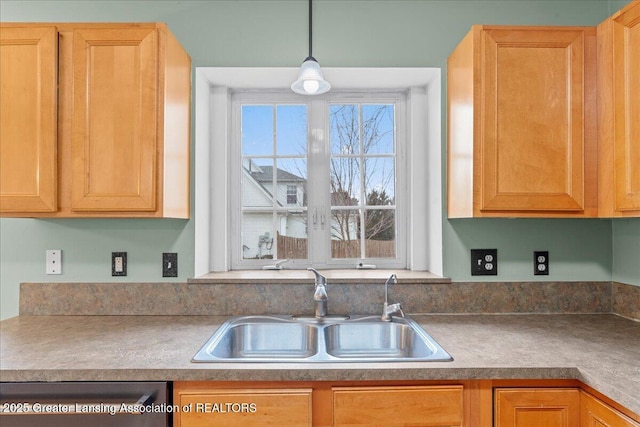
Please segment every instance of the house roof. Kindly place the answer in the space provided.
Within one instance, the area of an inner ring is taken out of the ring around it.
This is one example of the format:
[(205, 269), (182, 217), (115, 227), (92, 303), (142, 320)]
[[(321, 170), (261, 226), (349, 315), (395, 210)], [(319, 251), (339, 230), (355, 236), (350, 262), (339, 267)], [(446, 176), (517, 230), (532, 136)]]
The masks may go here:
[[(273, 166), (260, 166), (258, 171), (251, 171), (250, 174), (256, 181), (261, 182), (271, 182), (273, 179)], [(307, 181), (303, 178), (284, 170), (277, 168), (276, 173), (276, 178), (278, 182), (305, 182)]]

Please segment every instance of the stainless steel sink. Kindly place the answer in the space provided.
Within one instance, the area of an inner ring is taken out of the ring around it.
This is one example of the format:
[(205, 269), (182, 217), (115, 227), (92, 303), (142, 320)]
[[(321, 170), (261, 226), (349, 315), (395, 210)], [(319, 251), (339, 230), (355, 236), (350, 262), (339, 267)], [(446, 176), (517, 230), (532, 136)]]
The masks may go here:
[(245, 360), (250, 361), (265, 361), (307, 359), (317, 353), (318, 336), (318, 329), (310, 324), (276, 316), (246, 316), (232, 318), (225, 322), (194, 357), (192, 361), (214, 361), (218, 360), (237, 361)]
[(418, 361), (449, 361), (453, 360), (449, 354), (412, 319), (408, 317), (393, 317), (390, 322), (382, 321), (379, 316), (346, 316), (321, 319), (301, 316), (243, 316), (230, 318), (217, 330), (192, 359), (193, 362), (369, 362)]
[(434, 354), (437, 350), (434, 346), (430, 346), (428, 340), (423, 340), (411, 326), (394, 322), (367, 322), (336, 324), (328, 326), (324, 329), (327, 353), (333, 356), (341, 358), (358, 358), (362, 357), (375, 358), (390, 358), (394, 359), (401, 358), (426, 358)]

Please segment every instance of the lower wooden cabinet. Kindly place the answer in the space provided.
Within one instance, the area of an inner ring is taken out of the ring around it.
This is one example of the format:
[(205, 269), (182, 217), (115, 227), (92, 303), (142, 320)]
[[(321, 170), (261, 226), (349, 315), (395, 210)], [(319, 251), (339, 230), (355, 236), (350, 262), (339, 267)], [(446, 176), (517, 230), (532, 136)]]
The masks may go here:
[(327, 381), (211, 382), (201, 381), (173, 382), (173, 427), (311, 427), (356, 427), (371, 426), (398, 427), (402, 426), (423, 427), (640, 427), (640, 416), (576, 380), (488, 380), (434, 381)]
[(236, 389), (230, 390), (182, 387), (178, 384), (174, 389), (174, 404), (179, 406), (180, 410), (174, 418), (174, 427), (271, 427), (295, 427), (312, 426), (311, 398), (312, 394), (312, 389)]
[(463, 426), (463, 386), (402, 386), (397, 387), (338, 387), (333, 389), (333, 425), (342, 427), (365, 426), (413, 426), (417, 427), (444, 426)]
[(640, 423), (632, 420), (598, 399), (587, 393), (581, 391), (581, 427), (640, 427)]
[(494, 427), (640, 427), (640, 423), (631, 419), (607, 404), (588, 393), (577, 388), (495, 388), (494, 393)]
[(495, 399), (494, 418), (496, 427), (580, 427), (580, 391), (575, 388), (497, 388), (495, 392)]

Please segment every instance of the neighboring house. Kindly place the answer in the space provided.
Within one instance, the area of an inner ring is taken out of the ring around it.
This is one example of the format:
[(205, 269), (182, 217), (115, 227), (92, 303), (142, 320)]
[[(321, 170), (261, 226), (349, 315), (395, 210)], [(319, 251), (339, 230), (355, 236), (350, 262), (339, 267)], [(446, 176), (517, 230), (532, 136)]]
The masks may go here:
[[(275, 174), (272, 166), (260, 166), (250, 159), (245, 159), (243, 163), (242, 204), (243, 208), (242, 229), (243, 259), (285, 258), (277, 254), (277, 235), (303, 239), (307, 239), (307, 212), (301, 208), (306, 207), (306, 179), (277, 167)], [(356, 210), (348, 214), (341, 211), (335, 211), (331, 218), (332, 240), (343, 240), (356, 241), (359, 237), (359, 216)], [(352, 206), (358, 203), (349, 199), (348, 194), (332, 193), (332, 205)]]
[(307, 238), (307, 216), (302, 207), (306, 205), (306, 179), (281, 169), (276, 169), (275, 174), (272, 166), (259, 166), (253, 161), (246, 158), (243, 162), (242, 204), (243, 208), (242, 239), (243, 243), (243, 258), (277, 258), (276, 250), (277, 246), (275, 233), (284, 236), (303, 238)]

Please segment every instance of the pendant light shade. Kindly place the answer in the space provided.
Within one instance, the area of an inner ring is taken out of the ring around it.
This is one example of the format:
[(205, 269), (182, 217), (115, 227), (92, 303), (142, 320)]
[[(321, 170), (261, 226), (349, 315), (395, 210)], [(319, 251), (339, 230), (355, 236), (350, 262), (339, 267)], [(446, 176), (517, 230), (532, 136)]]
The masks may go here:
[(291, 84), (291, 89), (296, 93), (306, 95), (317, 95), (325, 93), (329, 91), (331, 86), (324, 78), (319, 64), (316, 59), (312, 56), (312, 0), (309, 0), (309, 55), (304, 61), (300, 69), (297, 80)]
[(324, 78), (319, 63), (312, 56), (306, 58), (301, 67), (298, 75), (298, 79), (291, 85), (291, 89), (296, 93), (306, 95), (317, 95), (325, 93), (330, 90), (331, 86)]

